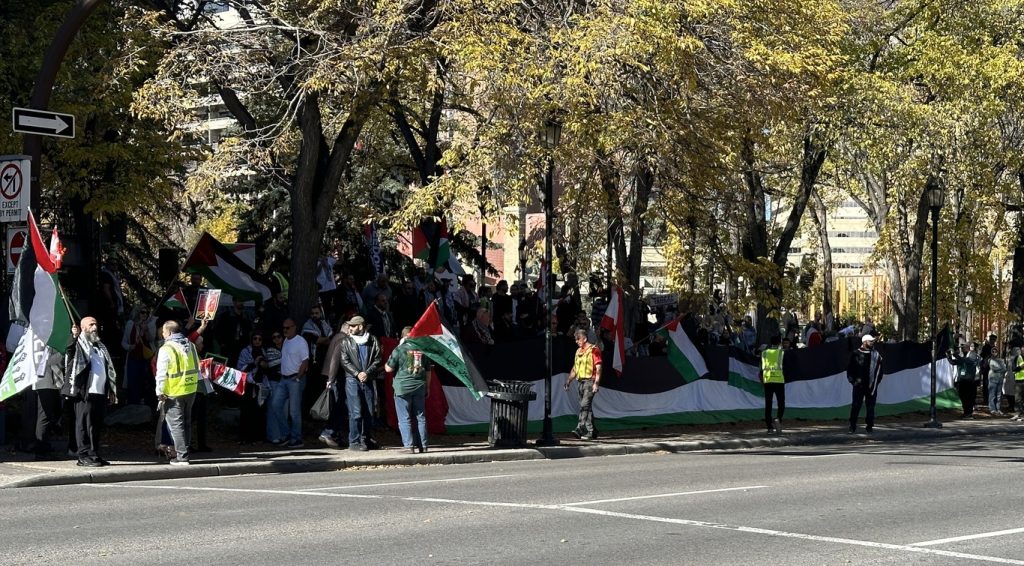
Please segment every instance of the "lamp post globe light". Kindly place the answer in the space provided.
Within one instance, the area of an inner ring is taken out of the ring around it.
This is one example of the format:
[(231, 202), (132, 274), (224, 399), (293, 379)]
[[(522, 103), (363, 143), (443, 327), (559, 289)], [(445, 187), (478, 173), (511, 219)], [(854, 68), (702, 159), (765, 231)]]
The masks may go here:
[(932, 339), (932, 352), (930, 370), (930, 419), (924, 426), (930, 428), (941, 428), (942, 424), (937, 420), (936, 399), (936, 361), (938, 354), (937, 285), (937, 275), (938, 227), (939, 213), (945, 202), (945, 189), (944, 182), (941, 177), (928, 184), (927, 193), (927, 200), (931, 214), (932, 230), (931, 253), (931, 317)]
[[(553, 339), (550, 321), (553, 314), (553, 298), (554, 274), (552, 266), (553, 202), (553, 181), (554, 159), (550, 156), (545, 177), (544, 196), (545, 228), (545, 241), (544, 260), (547, 267), (544, 284), (547, 314), (549, 318), (545, 328), (545, 351), (546, 359), (545, 370), (544, 413), (542, 437), (535, 442), (536, 446), (553, 446), (559, 444), (558, 440), (553, 436), (551, 413), (552, 379), (553, 367)], [(558, 146), (561, 136), (562, 125), (559, 121), (551, 119), (545, 123), (544, 133), (544, 143), (547, 148), (553, 150)]]

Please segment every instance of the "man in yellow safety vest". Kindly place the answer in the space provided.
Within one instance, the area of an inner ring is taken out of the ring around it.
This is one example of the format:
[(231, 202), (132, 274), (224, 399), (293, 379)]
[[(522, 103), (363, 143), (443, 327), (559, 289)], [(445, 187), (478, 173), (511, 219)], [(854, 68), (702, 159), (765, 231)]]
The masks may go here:
[(570, 385), (573, 380), (577, 380), (580, 408), (577, 427), (572, 431), (573, 435), (582, 440), (592, 440), (597, 438), (597, 432), (593, 423), (592, 406), (593, 399), (599, 389), (602, 359), (600, 350), (588, 342), (587, 331), (581, 329), (575, 331), (574, 336), (578, 349), (575, 354), (573, 367), (564, 385), (565, 392), (569, 390)]
[[(762, 352), (761, 359), (762, 370), (761, 379), (764, 387), (765, 407), (765, 419), (767, 430), (769, 434), (782, 432), (781, 423), (785, 408), (785, 381), (783, 369), (784, 350), (780, 347), (781, 337), (775, 334), (771, 339), (770, 346)], [(772, 420), (773, 397), (778, 400), (778, 417)]]
[(163, 344), (159, 349), (156, 368), (156, 393), (175, 447), (176, 457), (170, 461), (170, 465), (189, 465), (189, 446), (191, 430), (191, 412), (197, 389), (199, 374), (199, 359), (195, 347), (182, 333), (178, 322), (172, 320), (164, 323), (162, 327)]
[(1014, 392), (1016, 405), (1014, 414), (1011, 420), (1020, 421), (1024, 420), (1024, 354), (1020, 348), (1017, 348), (1013, 363), (1014, 379)]

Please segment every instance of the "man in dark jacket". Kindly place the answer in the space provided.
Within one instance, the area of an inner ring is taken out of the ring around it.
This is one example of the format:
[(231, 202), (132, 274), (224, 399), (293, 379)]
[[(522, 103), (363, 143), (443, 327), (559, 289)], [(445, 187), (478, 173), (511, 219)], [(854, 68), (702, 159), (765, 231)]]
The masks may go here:
[(75, 422), (78, 462), (78, 466), (97, 467), (110, 464), (98, 454), (106, 404), (116, 404), (116, 370), (107, 349), (100, 340), (98, 321), (92, 316), (82, 318), (80, 326), (73, 326), (64, 361), (64, 373), (66, 379), (61, 392), (66, 396), (75, 400)]
[(349, 449), (359, 451), (366, 451), (375, 443), (368, 437), (373, 421), (372, 409), (376, 406), (375, 378), (382, 368), (382, 353), (379, 341), (365, 330), (365, 321), (362, 316), (355, 316), (349, 322), (349, 335), (338, 347), (342, 367), (345, 372), (345, 387), (346, 401), (349, 417)]
[(878, 386), (883, 376), (882, 355), (873, 349), (875, 338), (868, 333), (862, 337), (861, 347), (851, 354), (847, 370), (848, 381), (853, 385), (852, 398), (852, 403), (849, 424), (849, 433), (855, 433), (860, 410), (865, 401), (867, 406), (865, 424), (865, 431), (870, 434), (873, 428), (876, 399)]
[(949, 357), (950, 364), (957, 366), (956, 384), (963, 411), (962, 419), (972, 419), (977, 395), (977, 382), (978, 370), (981, 360), (976, 351), (975, 344), (971, 343), (963, 343), (961, 347), (961, 354), (952, 352)]

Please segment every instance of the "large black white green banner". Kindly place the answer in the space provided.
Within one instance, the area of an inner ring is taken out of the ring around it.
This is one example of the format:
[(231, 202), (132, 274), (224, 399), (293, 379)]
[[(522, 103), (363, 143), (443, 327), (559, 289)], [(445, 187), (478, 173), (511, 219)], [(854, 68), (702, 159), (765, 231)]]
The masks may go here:
[[(699, 350), (686, 344), (661, 357), (627, 357), (622, 375), (617, 377), (606, 362), (601, 391), (594, 400), (594, 414), (603, 430), (627, 429), (674, 424), (721, 423), (763, 419), (764, 399), (758, 379), (758, 360), (734, 348), (715, 346)], [(813, 348), (794, 350), (785, 356), (787, 419), (829, 420), (847, 418), (851, 399), (851, 388), (845, 375), (850, 353), (860, 345), (859, 339), (826, 343)], [(882, 415), (927, 410), (930, 392), (930, 343), (903, 342), (876, 346), (885, 358), (883, 380), (879, 388), (877, 414)], [(494, 346), (490, 350), (473, 352), (481, 371), (487, 379), (532, 381), (538, 397), (529, 407), (530, 428), (539, 427), (543, 414), (544, 342), (538, 339)], [(449, 432), (475, 432), (485, 430), (491, 414), (487, 401), (477, 401), (461, 383), (442, 376), (448, 408), (446, 423)], [(574, 427), (579, 404), (574, 387), (567, 393), (557, 386), (565, 380), (575, 347), (567, 337), (558, 337), (554, 346), (555, 370), (552, 409), (556, 430), (567, 431)], [(953, 387), (954, 372), (945, 358), (937, 362), (937, 386), (939, 407), (959, 406)], [(689, 356), (684, 365), (671, 358), (682, 352)], [(697, 378), (690, 375), (694, 367), (705, 373)]]

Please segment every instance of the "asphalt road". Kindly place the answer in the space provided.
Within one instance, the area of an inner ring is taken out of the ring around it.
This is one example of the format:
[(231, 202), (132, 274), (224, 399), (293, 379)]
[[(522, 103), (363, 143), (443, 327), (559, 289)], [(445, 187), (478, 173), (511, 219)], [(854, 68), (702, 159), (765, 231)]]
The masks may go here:
[(838, 564), (1024, 564), (1024, 518), (1021, 493), (1024, 488), (1024, 445), (1012, 438), (998, 437), (985, 440), (961, 439), (930, 443), (893, 443), (587, 458), (567, 460), (370, 469), (314, 474), (248, 476), (133, 483), (0, 490), (0, 561), (4, 564), (243, 564), (247, 566), (293, 564), (737, 564), (815, 565)]

